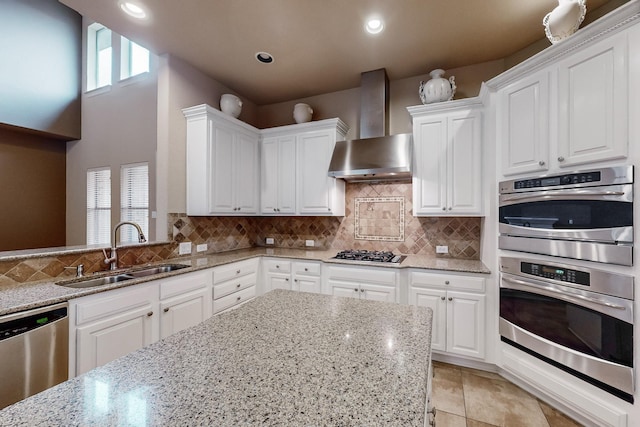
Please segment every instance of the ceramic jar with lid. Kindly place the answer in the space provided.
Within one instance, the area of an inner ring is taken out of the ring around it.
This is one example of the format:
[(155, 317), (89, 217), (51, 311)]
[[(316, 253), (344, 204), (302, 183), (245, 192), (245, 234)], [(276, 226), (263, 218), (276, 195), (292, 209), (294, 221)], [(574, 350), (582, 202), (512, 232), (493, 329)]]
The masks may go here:
[(445, 71), (441, 69), (437, 69), (430, 72), (431, 79), (426, 82), (420, 81), (419, 94), (423, 104), (452, 100), (455, 94), (456, 89), (455, 78), (453, 75), (448, 79), (443, 78)]
[(294, 106), (293, 116), (296, 123), (303, 123), (308, 122), (311, 120), (313, 113), (313, 109), (307, 104), (303, 103), (299, 103)]
[(240, 115), (242, 107), (242, 101), (236, 96), (232, 94), (223, 94), (220, 101), (220, 107), (221, 111), (236, 118)]

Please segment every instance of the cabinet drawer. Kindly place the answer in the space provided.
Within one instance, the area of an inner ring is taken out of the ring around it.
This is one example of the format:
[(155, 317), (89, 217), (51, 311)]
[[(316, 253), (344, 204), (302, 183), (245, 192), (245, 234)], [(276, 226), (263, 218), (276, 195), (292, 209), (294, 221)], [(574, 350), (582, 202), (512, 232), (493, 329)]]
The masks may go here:
[(335, 267), (329, 267), (328, 279), (333, 279), (350, 281), (358, 283), (377, 283), (395, 285), (397, 276), (395, 271), (382, 268), (366, 268)]
[(253, 285), (247, 288), (215, 300), (214, 299), (213, 306), (213, 310), (214, 314), (234, 306), (251, 299), (251, 298), (255, 297), (256, 287)]
[(485, 288), (485, 278), (475, 277), (437, 274), (418, 272), (411, 272), (409, 278), (410, 286), (420, 287), (435, 288), (467, 290), (479, 292), (484, 292)]
[(213, 290), (213, 296), (214, 300), (215, 300), (235, 292), (255, 285), (257, 277), (256, 273), (252, 273), (247, 275), (218, 284), (214, 285)]
[(197, 289), (206, 288), (211, 282), (211, 270), (206, 270), (208, 271), (197, 272), (181, 275), (163, 280), (160, 284), (160, 299), (162, 300)]
[(264, 260), (265, 266), (266, 271), (276, 273), (289, 273), (291, 270), (291, 262), (287, 260), (282, 260), (268, 259)]
[(295, 274), (299, 275), (318, 276), (320, 275), (321, 267), (320, 263), (308, 262), (299, 262), (295, 261), (293, 269)]
[(243, 276), (252, 273), (256, 273), (259, 261), (259, 258), (255, 258), (226, 265), (214, 268), (213, 279), (214, 284), (222, 283), (231, 279)]
[(80, 325), (98, 320), (104, 317), (134, 309), (138, 307), (149, 305), (151, 301), (157, 298), (155, 284), (146, 286), (144, 285), (137, 285), (123, 289), (119, 289), (85, 297), (78, 300), (76, 304), (76, 325)]

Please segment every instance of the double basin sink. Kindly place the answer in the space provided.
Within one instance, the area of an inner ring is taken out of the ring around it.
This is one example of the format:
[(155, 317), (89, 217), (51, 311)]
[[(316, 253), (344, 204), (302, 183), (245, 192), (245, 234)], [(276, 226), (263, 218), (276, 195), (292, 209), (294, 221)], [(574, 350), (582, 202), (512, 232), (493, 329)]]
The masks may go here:
[(177, 264), (164, 264), (162, 265), (152, 266), (133, 270), (126, 272), (120, 272), (110, 275), (101, 277), (70, 280), (57, 282), (57, 285), (66, 287), (79, 289), (96, 287), (116, 283), (145, 277), (174, 271), (188, 267), (187, 265)]

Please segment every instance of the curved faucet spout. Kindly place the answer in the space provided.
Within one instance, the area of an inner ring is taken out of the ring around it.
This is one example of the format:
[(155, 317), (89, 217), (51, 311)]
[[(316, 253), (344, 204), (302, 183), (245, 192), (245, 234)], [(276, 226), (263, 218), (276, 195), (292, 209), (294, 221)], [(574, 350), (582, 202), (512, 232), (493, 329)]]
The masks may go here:
[(117, 232), (120, 227), (127, 224), (134, 226), (137, 230), (139, 243), (143, 243), (146, 242), (146, 238), (143, 232), (141, 227), (137, 223), (129, 221), (122, 221), (115, 226), (113, 230), (113, 237), (111, 249), (110, 257), (106, 257), (106, 251), (102, 250), (105, 254), (105, 258), (104, 263), (110, 265), (110, 269), (113, 270), (117, 269)]

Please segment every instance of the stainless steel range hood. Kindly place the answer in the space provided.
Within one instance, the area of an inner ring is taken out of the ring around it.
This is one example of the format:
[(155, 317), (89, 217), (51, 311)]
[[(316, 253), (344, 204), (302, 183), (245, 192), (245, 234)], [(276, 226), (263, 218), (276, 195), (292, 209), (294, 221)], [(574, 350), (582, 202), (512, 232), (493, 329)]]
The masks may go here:
[(407, 180), (411, 178), (412, 149), (412, 134), (387, 135), (389, 102), (388, 91), (388, 81), (385, 69), (362, 73), (361, 84), (360, 139), (337, 142), (331, 160), (328, 173), (331, 177), (342, 178), (349, 182), (366, 181), (397, 180)]

